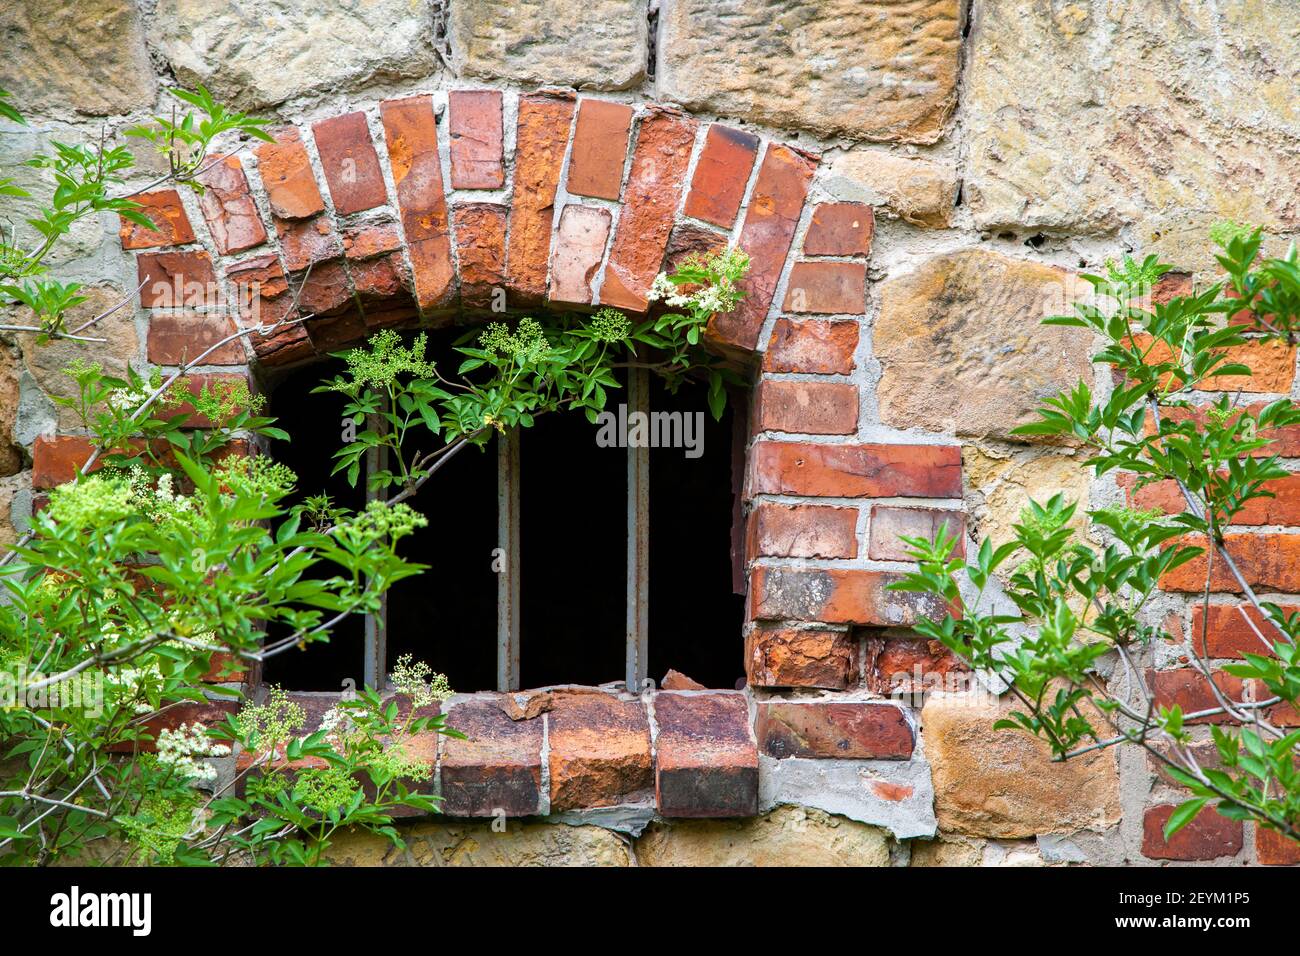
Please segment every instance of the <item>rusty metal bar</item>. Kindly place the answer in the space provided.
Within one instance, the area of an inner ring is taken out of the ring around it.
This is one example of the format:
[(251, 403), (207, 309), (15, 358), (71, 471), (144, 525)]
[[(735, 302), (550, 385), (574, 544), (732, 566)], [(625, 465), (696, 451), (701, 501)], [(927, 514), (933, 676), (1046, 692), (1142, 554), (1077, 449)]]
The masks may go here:
[[(634, 693), (640, 692), (648, 675), (649, 561), (649, 490), (650, 478), (648, 437), (641, 447), (627, 447), (627, 515), (626, 680), (627, 689)], [(638, 412), (649, 418), (649, 372), (644, 369), (630, 369), (628, 385), (628, 417)]]
[[(363, 685), (381, 690), (386, 686), (387, 674), (387, 594), (381, 597), (381, 606), (377, 613), (367, 615), (365, 619), (365, 643), (363, 669)], [(366, 451), (365, 478), (367, 482), (366, 501), (381, 499), (385, 496), (382, 490), (371, 491), (368, 480), (370, 475), (388, 467), (388, 449), (383, 447), (372, 447)], [(366, 429), (382, 434), (386, 427), (385, 420), (380, 413), (367, 415)]]
[(520, 621), (521, 609), (520, 576), (520, 436), (518, 428), (497, 436), (498, 492), (498, 551), (493, 565), (497, 568), (497, 690), (501, 692), (518, 690), (520, 686)]

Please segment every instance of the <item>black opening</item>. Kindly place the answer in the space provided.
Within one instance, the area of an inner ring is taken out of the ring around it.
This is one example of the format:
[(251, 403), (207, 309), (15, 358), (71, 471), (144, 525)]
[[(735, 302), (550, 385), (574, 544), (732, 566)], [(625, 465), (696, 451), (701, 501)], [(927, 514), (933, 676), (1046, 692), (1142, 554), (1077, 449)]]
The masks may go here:
[(744, 596), (733, 591), (733, 521), (736, 499), (733, 489), (733, 439), (737, 402), (745, 401), (743, 393), (730, 396), (722, 420), (715, 421), (708, 409), (706, 387), (692, 382), (681, 386), (676, 395), (670, 394), (658, 378), (652, 379), (650, 409), (692, 415), (697, 436), (702, 434), (699, 457), (687, 457), (684, 448), (650, 449), (650, 512), (649, 657), (650, 676), (658, 683), (671, 668), (710, 688), (734, 688), (743, 676), (743, 648)]

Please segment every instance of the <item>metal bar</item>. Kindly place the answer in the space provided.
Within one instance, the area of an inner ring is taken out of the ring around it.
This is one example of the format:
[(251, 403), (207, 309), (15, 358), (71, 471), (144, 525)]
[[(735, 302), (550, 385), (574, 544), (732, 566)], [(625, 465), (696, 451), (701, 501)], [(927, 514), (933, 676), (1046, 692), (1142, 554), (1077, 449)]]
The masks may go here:
[[(365, 643), (363, 669), (363, 685), (380, 690), (386, 686), (387, 676), (387, 593), (381, 597), (380, 610), (375, 614), (368, 614), (365, 619)], [(366, 501), (378, 500), (384, 497), (382, 490), (370, 490), (368, 479), (370, 475), (388, 467), (388, 450), (382, 447), (371, 447), (366, 454), (366, 476), (367, 482)], [(366, 428), (382, 434), (386, 427), (385, 420), (380, 413), (367, 415)]]
[(498, 551), (493, 565), (497, 570), (497, 690), (501, 692), (518, 690), (520, 686), (520, 617), (521, 613), (520, 572), (520, 434), (517, 428), (496, 437), (498, 472)]
[[(635, 694), (640, 692), (648, 675), (649, 561), (649, 486), (650, 482), (648, 437), (641, 447), (628, 447), (627, 516), (627, 544), (626, 659), (625, 678), (627, 689)], [(649, 372), (644, 369), (631, 369), (629, 373), (628, 416), (639, 412), (649, 418)]]

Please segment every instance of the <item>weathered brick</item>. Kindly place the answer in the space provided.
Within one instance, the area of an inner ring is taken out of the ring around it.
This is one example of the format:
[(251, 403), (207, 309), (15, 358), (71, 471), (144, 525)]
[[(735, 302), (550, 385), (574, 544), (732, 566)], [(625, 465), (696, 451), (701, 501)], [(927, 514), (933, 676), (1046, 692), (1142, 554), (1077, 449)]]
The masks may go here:
[(970, 669), (938, 641), (917, 637), (882, 636), (869, 636), (864, 643), (864, 659), (865, 682), (868, 689), (883, 696), (923, 694), (933, 690), (959, 692), (968, 689)]
[(33, 465), (31, 479), (33, 489), (51, 489), (74, 479), (79, 468), (87, 461), (95, 448), (88, 439), (78, 436), (47, 436), (41, 435), (34, 440), (32, 448)]
[(874, 232), (874, 215), (872, 207), (863, 203), (843, 202), (839, 203), (820, 204), (814, 208), (809, 227), (803, 243), (804, 255), (863, 256), (869, 255)]
[(592, 283), (601, 263), (610, 229), (610, 213), (606, 209), (570, 204), (562, 210), (550, 271), (550, 284), (548, 298), (553, 302), (577, 304), (588, 304), (593, 300)]
[[(1279, 637), (1278, 630), (1250, 605), (1210, 605), (1208, 619), (1204, 606), (1199, 603), (1193, 607), (1191, 634), (1192, 647), (1203, 657), (1216, 658), (1241, 658), (1244, 652), (1259, 655), (1269, 653), (1258, 634), (1271, 641)], [(1283, 611), (1289, 613), (1300, 612), (1300, 604), (1281, 604)]]
[(812, 505), (792, 505), (764, 502), (756, 507), (750, 516), (750, 558), (759, 557), (853, 558), (857, 556), (856, 526), (858, 509)]
[(119, 236), (122, 248), (128, 250), (162, 247), (195, 242), (195, 236), (176, 189), (169, 189), (145, 193), (133, 197), (133, 201), (141, 207), (139, 211), (153, 222), (157, 229), (150, 229), (121, 218)]
[(617, 201), (620, 195), (633, 109), (626, 104), (584, 98), (579, 105), (566, 188), (572, 194)]
[[(227, 281), (234, 286), (241, 321), (245, 327), (254, 326), (270, 327), (289, 316), (293, 306), (287, 276), (277, 256), (266, 254), (226, 267)], [(253, 334), (247, 339), (261, 363), (270, 366), (287, 365), (312, 358), (315, 354), (302, 324), (285, 325), (271, 335)]]
[(385, 254), (362, 261), (350, 263), (348, 269), (354, 291), (363, 303), (383, 304), (387, 309), (391, 304), (389, 300), (403, 295), (408, 305), (413, 305), (413, 300), (403, 294), (408, 291), (400, 255)]
[(783, 307), (787, 311), (801, 313), (858, 315), (865, 313), (865, 265), (861, 263), (830, 261), (806, 261), (795, 263), (791, 271)]
[(859, 327), (856, 321), (796, 320), (780, 317), (775, 323), (763, 360), (763, 371), (835, 374), (850, 374), (855, 367), (854, 354), (858, 345)]
[(447, 205), (444, 193), (436, 126), (431, 97), (425, 95), (381, 102), (381, 112), (397, 199), (412, 266), (417, 302), (422, 312), (447, 305), (452, 296), (455, 273), (451, 252)]
[(129, 753), (133, 752), (156, 753), (156, 741), (163, 730), (174, 730), (183, 725), (199, 725), (210, 728), (222, 723), (239, 709), (234, 701), (185, 701), (148, 716), (134, 728), (142, 737), (134, 741), (122, 740), (108, 746), (104, 749), (111, 753)]
[(712, 337), (721, 344), (752, 352), (756, 347), (788, 253), (818, 161), (788, 146), (771, 143), (766, 152), (747, 209), (738, 244), (751, 258), (750, 271), (741, 285), (747, 295), (732, 313), (715, 316), (710, 325)]
[[(1159, 671), (1147, 669), (1146, 678), (1157, 707), (1180, 706), (1184, 715), (1220, 707), (1219, 701), (1203, 675), (1198, 671), (1190, 668)], [(1242, 679), (1217, 671), (1213, 675), (1215, 687), (1231, 702), (1243, 701), (1244, 687)], [(1230, 722), (1234, 719), (1225, 714), (1215, 714), (1185, 721), (1190, 724), (1216, 724)]]
[[(1282, 457), (1300, 457), (1300, 424), (1277, 429), (1268, 429), (1260, 433), (1259, 437), (1270, 440), (1269, 444), (1250, 453), (1251, 457), (1268, 457), (1274, 455)], [(1161, 408), (1162, 417), (1173, 421), (1182, 421), (1192, 419), (1204, 424), (1207, 406), (1198, 406), (1192, 409), (1176, 408)], [(1245, 406), (1251, 414), (1256, 414), (1268, 404), (1262, 401)], [(1153, 417), (1148, 415), (1146, 425), (1149, 435), (1155, 432)]]
[(640, 312), (645, 311), (648, 303), (645, 296), (662, 263), (683, 187), (697, 126), (696, 122), (674, 109), (652, 105), (641, 121), (621, 213), (600, 292), (601, 303)]
[(347, 272), (342, 260), (336, 259), (314, 265), (310, 273), (304, 276), (298, 296), (299, 307), (305, 315), (325, 316), (351, 304), (352, 298)]
[(755, 687), (810, 687), (843, 690), (852, 684), (856, 673), (856, 643), (848, 631), (821, 628), (805, 629), (756, 625), (746, 639), (746, 664), (748, 685)]
[(509, 210), (503, 205), (483, 203), (456, 204), (453, 212), (455, 221), (462, 304), (471, 308), (483, 309), (492, 307), (494, 289), (505, 289), (506, 234)]
[[(688, 257), (692, 255), (706, 257), (718, 254), (726, 249), (729, 239), (727, 235), (709, 227), (689, 222), (681, 222), (674, 226), (670, 236), (661, 271), (672, 272)], [(695, 289), (694, 283), (681, 288), (689, 293)]]
[(950, 510), (910, 508), (876, 505), (871, 508), (868, 543), (868, 557), (877, 560), (912, 561), (907, 554), (907, 545), (900, 540), (901, 536), (932, 538), (944, 527), (946, 536), (957, 536), (955, 554), (963, 557), (965, 553), (965, 525), (963, 513)]
[[(1295, 370), (1296, 347), (1277, 341), (1259, 339), (1218, 350), (1227, 362), (1244, 364), (1252, 370), (1250, 375), (1219, 375), (1208, 377), (1197, 384), (1199, 390), (1256, 393), (1290, 393)], [(1146, 359), (1148, 364), (1161, 364), (1171, 361), (1172, 353), (1164, 343), (1154, 343), (1150, 336), (1136, 336), (1135, 345), (1147, 350)], [(1162, 381), (1166, 386), (1173, 376), (1165, 376)]]
[(1144, 813), (1142, 854), (1148, 858), (1185, 861), (1205, 861), (1234, 856), (1241, 851), (1244, 841), (1242, 821), (1225, 818), (1208, 807), (1167, 841), (1163, 835), (1163, 828), (1176, 808), (1175, 804), (1151, 807)]
[(654, 717), (658, 728), (655, 779), (657, 808), (666, 817), (739, 817), (756, 815), (758, 799), (758, 761), (756, 744), (750, 730), (746, 698), (740, 694), (691, 692), (659, 692), (654, 697)]
[(267, 233), (251, 193), (247, 178), (238, 156), (231, 155), (219, 160), (215, 157), (207, 157), (204, 163), (211, 164), (196, 178), (206, 188), (198, 198), (200, 208), (218, 253), (229, 254), (253, 248), (265, 242)]
[(511, 296), (519, 305), (536, 305), (545, 295), (553, 216), (553, 208), (574, 110), (574, 97), (568, 94), (539, 93), (519, 97), (514, 179), (510, 217), (507, 263), (507, 285)]
[(756, 399), (756, 430), (808, 434), (844, 435), (855, 433), (857, 429), (859, 398), (857, 386), (850, 383), (834, 383), (767, 379), (761, 382)]
[[(1245, 504), (1241, 510), (1232, 520), (1232, 524), (1240, 526), (1279, 525), (1300, 526), (1300, 474), (1265, 482), (1262, 490), (1271, 492), (1275, 497), (1253, 499)], [(1178, 514), (1187, 510), (1186, 501), (1176, 481), (1170, 480), (1155, 482), (1133, 491), (1136, 476), (1126, 474), (1121, 477), (1121, 483), (1125, 488), (1132, 506), (1142, 509), (1157, 509), (1169, 514)]]
[(802, 703), (779, 701), (758, 704), (755, 729), (761, 752), (773, 758), (909, 759), (914, 748), (915, 735), (902, 708), (890, 703), (848, 702), (818, 702)]
[(313, 173), (308, 155), (297, 128), (290, 127), (277, 132), (275, 142), (260, 144), (256, 150), (259, 171), (273, 215), (279, 219), (307, 219), (324, 211), (324, 202)]
[(277, 219), (275, 223), (277, 235), (287, 268), (293, 273), (303, 272), (308, 267), (339, 256), (342, 251), (341, 241), (329, 216), (321, 215), (311, 219), (301, 220), (287, 220)]
[(759, 138), (753, 134), (714, 123), (708, 128), (704, 145), (696, 164), (685, 206), (686, 215), (729, 229), (735, 222), (758, 151)]
[(456, 90), (449, 93), (449, 117), (448, 126), (451, 185), (453, 189), (495, 189), (504, 186), (502, 93), (495, 90)]
[[(1300, 535), (1284, 534), (1258, 534), (1243, 533), (1224, 535), (1225, 544), (1246, 581), (1257, 590), (1300, 592)], [(1204, 590), (1206, 582), (1207, 556), (1203, 554), (1161, 576), (1160, 586), (1167, 590), (1195, 592)], [(1212, 591), (1238, 592), (1242, 589), (1223, 561), (1215, 560), (1209, 587)], [(1189, 544), (1200, 545), (1204, 542), (1203, 536), (1192, 536), (1187, 539)]]
[(899, 573), (849, 568), (820, 569), (759, 566), (752, 571), (750, 583), (750, 617), (755, 620), (789, 620), (872, 626), (912, 625), (919, 613), (936, 619), (946, 616), (948, 609), (945, 603), (931, 595), (887, 590), (887, 586), (903, 579)]
[(365, 113), (358, 111), (325, 119), (313, 124), (313, 133), (322, 167), (336, 213), (346, 215), (380, 206), (387, 202), (386, 189)]
[(654, 781), (648, 716), (641, 700), (622, 700), (603, 693), (560, 694), (548, 716), (549, 763), (551, 806), (553, 811), (608, 806), (647, 800), (653, 790)]
[(311, 320), (304, 325), (312, 346), (318, 354), (329, 354), (357, 344), (361, 344), (369, 329), (364, 316), (359, 309), (347, 309), (330, 316)]
[(873, 444), (824, 445), (795, 442), (758, 441), (753, 447), (750, 494), (782, 494), (839, 497), (912, 497), (957, 498), (962, 496), (961, 449), (954, 445), (907, 445)]
[(401, 248), (401, 236), (397, 225), (390, 223), (356, 225), (343, 231), (342, 242), (345, 257), (351, 262), (363, 260), (397, 251)]
[(1276, 831), (1255, 825), (1255, 845), (1257, 861), (1262, 865), (1279, 866), (1300, 864), (1300, 842)]
[[(234, 324), (227, 315), (184, 312), (168, 312), (154, 315), (150, 321), (147, 337), (147, 358), (152, 363), (163, 365), (181, 365), (197, 357), (236, 331)], [(240, 340), (236, 339), (225, 343), (201, 360), (204, 365), (243, 365), (246, 361), (245, 350)]]
[(210, 257), (206, 251), (143, 253), (137, 256), (138, 281), (143, 283), (139, 293), (141, 307), (165, 309), (212, 307), (220, 305), (221, 297)]
[(541, 804), (541, 785), (543, 725), (541, 720), (513, 721), (490, 700), (475, 699), (451, 704), (447, 712), (447, 724), (466, 735), (466, 739), (445, 738), (441, 767), (443, 813), (453, 816), (492, 816), (500, 810), (510, 817), (538, 814)]

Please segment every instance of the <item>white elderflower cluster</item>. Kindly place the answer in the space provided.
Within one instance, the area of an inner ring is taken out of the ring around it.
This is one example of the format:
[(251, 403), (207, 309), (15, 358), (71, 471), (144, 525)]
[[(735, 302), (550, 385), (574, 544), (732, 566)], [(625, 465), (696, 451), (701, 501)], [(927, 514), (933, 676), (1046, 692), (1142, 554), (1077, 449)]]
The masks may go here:
[(182, 778), (186, 780), (203, 782), (215, 779), (217, 770), (205, 762), (207, 758), (223, 757), (230, 755), (230, 747), (212, 742), (208, 736), (205, 728), (197, 724), (162, 730), (156, 744), (159, 763), (169, 767)]
[(128, 416), (134, 413), (149, 397), (151, 393), (142, 389), (122, 388), (113, 391), (106, 399), (107, 404), (114, 409)]

